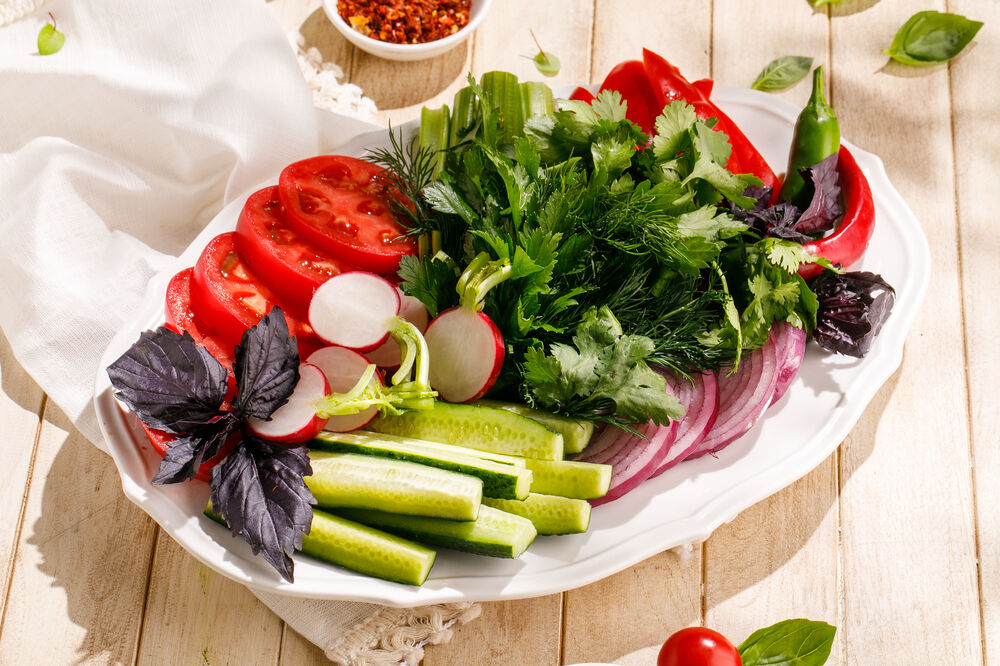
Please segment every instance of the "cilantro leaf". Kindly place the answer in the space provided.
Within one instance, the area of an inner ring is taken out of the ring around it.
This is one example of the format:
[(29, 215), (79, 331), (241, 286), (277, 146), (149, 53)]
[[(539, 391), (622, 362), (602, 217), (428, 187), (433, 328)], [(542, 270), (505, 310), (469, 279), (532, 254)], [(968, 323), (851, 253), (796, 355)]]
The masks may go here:
[(158, 330), (141, 332), (139, 340), (107, 368), (116, 397), (125, 404), (149, 427), (177, 434), (208, 423), (218, 416), (227, 390), (227, 371), (205, 348), (197, 345), (188, 333), (176, 333), (162, 326)]
[(411, 255), (402, 257), (398, 274), (402, 281), (400, 286), (405, 293), (421, 301), (428, 310), (429, 315), (433, 317), (443, 310), (457, 304), (456, 285), (460, 274), (453, 260), (436, 257), (426, 257), (421, 259)]
[(233, 410), (240, 419), (250, 418), (269, 419), (273, 412), (286, 403), (299, 379), (299, 357), (295, 339), (290, 337), (287, 322), (280, 308), (275, 306), (256, 325), (245, 331), (235, 351), (234, 371), (238, 388)]
[(242, 536), (255, 554), (261, 553), (286, 581), (293, 580), (293, 565), (290, 555), (302, 546), (302, 535), (310, 531), (314, 498), (302, 478), (312, 473), (306, 447), (289, 447), (249, 436), (222, 462), (211, 470), (211, 500), (213, 508), (226, 522), (232, 534)]
[(680, 151), (689, 139), (689, 130), (699, 121), (694, 108), (682, 100), (677, 100), (666, 106), (663, 111), (655, 120), (655, 127), (656, 133), (652, 142), (653, 154), (658, 158), (672, 158)]

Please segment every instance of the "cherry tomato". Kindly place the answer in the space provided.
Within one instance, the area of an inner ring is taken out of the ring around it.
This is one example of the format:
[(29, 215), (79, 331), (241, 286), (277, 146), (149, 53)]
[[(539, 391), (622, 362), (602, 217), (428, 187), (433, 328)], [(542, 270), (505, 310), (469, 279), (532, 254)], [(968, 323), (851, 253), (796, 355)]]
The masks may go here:
[(382, 169), (365, 161), (349, 157), (324, 155), (293, 163), (284, 169), (279, 177), (278, 193), (290, 223), (304, 238), (317, 247), (330, 252), (335, 257), (363, 269), (381, 273), (396, 272), (401, 257), (416, 252), (416, 241), (410, 237), (404, 237), (405, 229), (393, 214), (384, 183), (378, 177)]
[[(229, 438), (214, 457), (202, 463), (195, 475), (195, 479), (206, 482), (210, 482), (210, 470), (234, 450), (239, 441), (239, 434)], [(142, 424), (144, 431), (152, 446), (160, 455), (165, 457), (167, 451), (171, 446), (176, 437), (170, 433), (150, 428)]]
[(663, 645), (658, 655), (657, 666), (741, 666), (742, 662), (737, 650), (725, 636), (711, 629), (700, 627), (689, 627), (672, 634)]
[(245, 330), (255, 325), (275, 305), (281, 305), (291, 334), (297, 338), (300, 356), (305, 359), (312, 352), (324, 345), (304, 320), (278, 300), (246, 266), (234, 249), (234, 232), (218, 235), (207, 244), (194, 268), (191, 283), (191, 301), (193, 313), (201, 327), (216, 334), (217, 338), (234, 348), (240, 341)]
[(239, 218), (234, 241), (236, 251), (246, 264), (274, 293), (284, 303), (297, 312), (306, 312), (313, 293), (320, 284), (344, 271), (357, 270), (352, 266), (332, 258), (305, 241), (288, 222), (284, 208), (279, 199), (277, 187), (267, 187), (249, 196)]

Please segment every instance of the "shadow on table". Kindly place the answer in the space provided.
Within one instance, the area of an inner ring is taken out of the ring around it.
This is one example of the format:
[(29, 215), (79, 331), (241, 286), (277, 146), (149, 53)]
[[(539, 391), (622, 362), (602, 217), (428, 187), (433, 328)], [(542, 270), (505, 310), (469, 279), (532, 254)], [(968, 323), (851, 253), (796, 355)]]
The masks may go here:
[[(45, 430), (39, 446), (19, 554), (5, 616), (7, 629), (13, 626), (31, 627), (27, 635), (37, 644), (50, 643), (52, 652), (69, 648), (80, 634), (75, 663), (132, 663), (142, 619), (156, 527), (155, 523), (122, 494), (120, 479), (111, 458), (98, 450), (73, 427), (66, 416), (50, 402), (47, 408)], [(67, 664), (74, 655), (64, 654), (53, 660)], [(68, 626), (62, 615), (81, 631)]]

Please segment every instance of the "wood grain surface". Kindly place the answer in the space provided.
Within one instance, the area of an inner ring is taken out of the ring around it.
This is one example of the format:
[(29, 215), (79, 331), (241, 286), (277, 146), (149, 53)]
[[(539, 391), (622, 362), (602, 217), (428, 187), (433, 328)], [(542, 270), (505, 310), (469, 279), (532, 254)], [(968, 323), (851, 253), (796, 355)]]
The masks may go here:
[[(640, 57), (643, 45), (663, 54), (691, 78), (711, 77), (727, 85), (748, 87), (765, 63), (781, 55), (808, 55), (824, 66), (844, 137), (883, 158), (891, 179), (922, 223), (932, 248), (933, 274), (927, 298), (907, 342), (903, 365), (876, 396), (841, 448), (800, 481), (744, 512), (685, 557), (668, 551), (587, 587), (531, 600), (485, 603), (481, 618), (455, 631), (450, 643), (427, 647), (424, 665), (480, 664), (551, 665), (611, 660), (660, 642), (677, 627), (707, 624), (739, 641), (756, 628), (792, 616), (826, 620), (839, 628), (830, 664), (1000, 664), (1000, 486), (995, 482), (1000, 465), (1000, 357), (995, 343), (1000, 324), (1000, 246), (991, 209), (1000, 159), (1000, 93), (994, 64), (1000, 60), (1000, 4), (994, 0), (930, 0), (917, 7), (908, 0), (845, 0), (831, 8), (814, 11), (806, 0), (498, 0), (472, 40), (439, 58), (417, 63), (392, 63), (358, 51), (335, 32), (316, 0), (270, 0), (275, 17), (285, 31), (298, 31), (379, 105), (378, 121), (399, 123), (417, 116), (422, 105), (448, 103), (467, 75), (502, 68), (533, 79), (531, 30), (564, 64), (553, 84), (597, 83), (617, 61)], [(0, 336), (0, 466), (6, 475), (0, 490), (0, 664), (275, 664), (293, 666), (327, 663), (320, 650), (297, 635), (248, 592), (197, 563), (122, 495), (114, 465), (80, 436), (24, 372)], [(901, 24), (917, 9), (948, 10), (986, 21), (973, 46), (949, 65), (915, 69), (889, 63), (882, 53)], [(809, 95), (805, 83), (777, 95), (801, 105)]]

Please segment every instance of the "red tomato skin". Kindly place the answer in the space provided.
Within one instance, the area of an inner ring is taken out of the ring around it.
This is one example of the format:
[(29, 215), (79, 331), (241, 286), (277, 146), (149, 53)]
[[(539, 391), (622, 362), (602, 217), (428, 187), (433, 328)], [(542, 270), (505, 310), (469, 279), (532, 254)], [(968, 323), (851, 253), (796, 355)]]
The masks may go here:
[(393, 214), (385, 186), (378, 177), (383, 169), (365, 161), (343, 156), (323, 155), (296, 162), (286, 167), (279, 177), (278, 193), (290, 224), (306, 240), (337, 258), (361, 269), (379, 273), (393, 273), (398, 270), (400, 259), (416, 251), (416, 240), (403, 236), (406, 231)]
[(663, 645), (658, 655), (657, 666), (742, 666), (742, 661), (736, 649), (726, 637), (714, 630), (702, 627), (688, 627), (672, 634)]
[(256, 324), (275, 305), (281, 306), (288, 324), (290, 334), (296, 337), (301, 359), (324, 345), (306, 323), (303, 317), (276, 299), (273, 295), (247, 267), (235, 251), (234, 240), (235, 232), (218, 235), (207, 244), (193, 270), (191, 285), (191, 301), (193, 313), (200, 326), (216, 334), (217, 338), (235, 349), (245, 331)]
[(249, 267), (277, 297), (294, 311), (307, 312), (312, 294), (320, 284), (342, 272), (356, 270), (353, 266), (334, 259), (303, 239), (288, 221), (285, 209), (280, 201), (277, 187), (273, 186), (260, 190), (249, 197), (239, 217), (234, 242), (236, 251)]
[(191, 302), (191, 281), (193, 273), (193, 268), (188, 268), (181, 271), (172, 278), (167, 287), (165, 309), (166, 325), (176, 332), (188, 332), (197, 344), (204, 347), (221, 363), (229, 370), (232, 379), (231, 369), (233, 362), (233, 347), (228, 347), (213, 334), (199, 326), (195, 318)]

